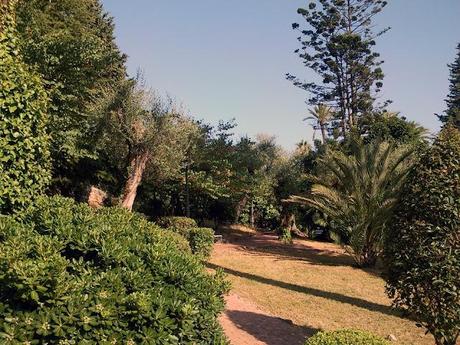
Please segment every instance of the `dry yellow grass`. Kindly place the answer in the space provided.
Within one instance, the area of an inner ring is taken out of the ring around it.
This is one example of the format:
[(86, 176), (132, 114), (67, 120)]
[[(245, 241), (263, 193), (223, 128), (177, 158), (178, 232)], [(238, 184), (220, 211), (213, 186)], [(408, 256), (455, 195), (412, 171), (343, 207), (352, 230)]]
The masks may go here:
[(284, 246), (272, 237), (246, 232), (244, 228), (228, 228), (226, 236), (230, 243), (217, 244), (209, 264), (211, 268), (223, 267), (229, 274), (229, 278), (233, 284), (233, 292), (256, 303), (262, 310), (282, 318), (291, 320), (296, 324), (312, 330), (332, 330), (346, 328), (366, 330), (384, 337), (393, 334), (397, 339), (396, 344), (433, 345), (435, 340), (429, 335), (424, 335), (424, 331), (416, 327), (414, 322), (401, 317), (390, 309), (390, 302), (385, 293), (383, 280), (379, 277), (378, 272), (366, 271), (354, 267), (350, 258), (346, 256), (341, 248), (333, 244), (308, 241), (295, 241), (293, 246)]

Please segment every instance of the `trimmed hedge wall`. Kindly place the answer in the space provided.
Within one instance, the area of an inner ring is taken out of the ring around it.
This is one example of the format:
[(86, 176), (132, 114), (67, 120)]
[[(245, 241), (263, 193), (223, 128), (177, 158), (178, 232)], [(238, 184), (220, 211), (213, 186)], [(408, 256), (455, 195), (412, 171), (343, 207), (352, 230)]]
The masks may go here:
[(214, 242), (214, 230), (210, 228), (202, 228), (198, 227), (196, 221), (190, 218), (184, 217), (164, 217), (157, 221), (158, 225), (166, 229), (181, 235), (188, 241), (192, 253), (194, 254), (202, 260), (208, 259), (211, 254)]
[(220, 271), (215, 275), (208, 274), (198, 259), (182, 249), (187, 245), (181, 236), (170, 232), (166, 232), (139, 216), (117, 208), (106, 208), (96, 211), (85, 205), (61, 197), (39, 198), (35, 206), (22, 213), (19, 220), (11, 216), (0, 218), (0, 344), (46, 343), (57, 344), (227, 344), (217, 318), (224, 307), (223, 295), (228, 291), (228, 285)]

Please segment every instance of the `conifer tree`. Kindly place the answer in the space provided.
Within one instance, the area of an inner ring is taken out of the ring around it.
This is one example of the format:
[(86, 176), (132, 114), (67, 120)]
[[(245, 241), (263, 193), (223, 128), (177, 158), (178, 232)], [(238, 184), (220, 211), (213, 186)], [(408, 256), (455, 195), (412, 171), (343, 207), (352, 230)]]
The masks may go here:
[(457, 56), (455, 60), (452, 64), (448, 65), (450, 70), (449, 87), (449, 93), (446, 100), (447, 106), (446, 112), (442, 115), (438, 115), (438, 118), (444, 123), (450, 122), (454, 124), (458, 127), (460, 127), (460, 42), (457, 47)]
[(288, 73), (287, 78), (297, 86), (307, 91), (310, 95), (307, 104), (314, 106), (324, 104), (332, 107), (336, 110), (337, 118), (335, 123), (340, 125), (344, 137), (349, 129), (357, 125), (360, 117), (373, 111), (375, 107), (376, 95), (383, 85), (382, 81), (384, 76), (381, 65), (380, 55), (373, 50), (377, 38), (389, 29), (374, 32), (372, 20), (387, 5), (387, 1), (377, 0), (317, 0), (310, 3), (307, 9), (301, 8), (297, 10), (306, 22), (306, 27), (302, 28), (297, 22), (292, 25), (293, 29), (300, 32), (299, 40), (301, 47), (295, 51), (303, 61), (304, 65), (317, 73), (320, 77), (319, 81), (304, 81)]

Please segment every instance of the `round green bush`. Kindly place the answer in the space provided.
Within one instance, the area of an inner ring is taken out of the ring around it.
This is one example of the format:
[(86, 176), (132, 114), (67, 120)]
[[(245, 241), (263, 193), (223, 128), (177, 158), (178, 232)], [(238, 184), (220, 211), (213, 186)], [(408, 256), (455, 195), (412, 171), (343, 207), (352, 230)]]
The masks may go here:
[(190, 218), (184, 217), (163, 217), (156, 222), (160, 227), (164, 228), (169, 229), (180, 234), (188, 239), (189, 235), (190, 229), (197, 228), (197, 224), (195, 220)]
[(192, 228), (189, 233), (189, 242), (192, 253), (196, 255), (201, 259), (207, 259), (211, 254), (214, 242), (214, 230), (210, 228)]
[(107, 208), (96, 211), (83, 204), (77, 204), (72, 200), (59, 197), (39, 199), (34, 207), (28, 209), (16, 217), (0, 217), (0, 344), (225, 344), (226, 340), (216, 318), (224, 307), (223, 294), (227, 292), (228, 286), (220, 271), (215, 275), (208, 274), (198, 259), (182, 249), (186, 242), (179, 235), (162, 230), (138, 215), (116, 208)]
[(367, 332), (360, 331), (354, 330), (337, 330), (339, 331), (327, 332), (320, 332), (316, 334), (312, 337), (307, 340), (306, 345), (390, 345), (390, 343), (382, 338), (371, 334)]

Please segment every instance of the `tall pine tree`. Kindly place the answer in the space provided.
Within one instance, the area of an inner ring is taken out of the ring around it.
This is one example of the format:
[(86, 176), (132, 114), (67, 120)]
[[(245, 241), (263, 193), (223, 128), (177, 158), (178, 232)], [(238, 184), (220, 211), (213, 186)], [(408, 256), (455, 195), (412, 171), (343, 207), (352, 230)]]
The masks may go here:
[(444, 124), (450, 122), (454, 124), (458, 127), (460, 127), (460, 42), (457, 47), (458, 52), (456, 59), (452, 64), (448, 65), (450, 70), (449, 87), (449, 93), (446, 100), (447, 106), (446, 112), (442, 115), (438, 115), (438, 117)]
[(374, 33), (372, 21), (375, 16), (383, 10), (388, 2), (380, 0), (315, 0), (309, 4), (307, 9), (301, 8), (297, 11), (304, 19), (307, 25), (304, 29), (297, 22), (292, 25), (294, 29), (300, 32), (298, 39), (302, 47), (296, 51), (305, 66), (311, 69), (319, 75), (319, 81), (305, 82), (288, 73), (287, 78), (297, 86), (307, 91), (311, 96), (308, 100), (309, 105), (325, 104), (333, 107), (336, 111), (337, 122), (342, 129), (342, 135), (345, 136), (347, 131), (357, 125), (360, 118), (373, 111), (375, 107), (376, 95), (383, 85), (382, 81), (384, 76), (380, 65), (384, 62), (379, 59), (379, 54), (372, 50), (376, 43), (376, 38), (383, 34), (387, 29)]

